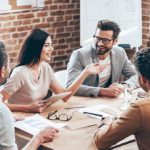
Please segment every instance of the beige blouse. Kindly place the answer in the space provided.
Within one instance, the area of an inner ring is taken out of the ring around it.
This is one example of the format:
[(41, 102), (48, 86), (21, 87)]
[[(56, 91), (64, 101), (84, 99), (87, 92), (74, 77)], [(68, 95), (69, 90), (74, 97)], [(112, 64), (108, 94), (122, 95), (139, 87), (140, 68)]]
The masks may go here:
[(40, 68), (40, 72), (38, 80), (35, 80), (33, 72), (28, 66), (21, 66), (14, 68), (12, 73), (10, 77), (8, 79), (5, 85), (3, 90), (10, 94), (11, 94), (11, 96), (9, 100), (9, 103), (18, 104), (27, 104), (33, 101), (37, 100), (41, 100), (46, 96), (49, 89), (52, 81), (54, 78), (54, 74), (49, 64), (45, 62), (42, 62)]

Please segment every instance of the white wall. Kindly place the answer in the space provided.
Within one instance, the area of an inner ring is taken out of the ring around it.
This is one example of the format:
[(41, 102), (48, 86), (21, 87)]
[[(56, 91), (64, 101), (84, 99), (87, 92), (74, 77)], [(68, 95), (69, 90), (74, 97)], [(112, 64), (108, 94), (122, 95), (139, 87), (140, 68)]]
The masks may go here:
[(121, 33), (119, 37), (119, 41), (118, 44), (131, 44), (131, 47), (137, 47), (141, 45), (142, 45), (142, 31), (141, 4), (141, 0), (80, 0), (81, 13), (80, 24), (81, 29), (80, 32), (80, 43), (82, 46), (86, 43), (93, 40), (93, 36), (95, 32), (96, 24), (97, 26), (97, 21), (105, 19), (109, 19), (110, 20), (115, 21), (119, 24), (121, 29)]

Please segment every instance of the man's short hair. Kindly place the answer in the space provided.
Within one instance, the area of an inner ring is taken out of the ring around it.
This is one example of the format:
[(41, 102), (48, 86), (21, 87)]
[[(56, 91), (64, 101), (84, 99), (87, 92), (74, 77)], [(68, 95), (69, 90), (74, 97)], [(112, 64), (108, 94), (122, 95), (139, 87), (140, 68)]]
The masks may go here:
[(0, 69), (4, 66), (8, 65), (7, 64), (8, 58), (6, 50), (4, 43), (0, 42)]
[(107, 30), (105, 31), (112, 30), (113, 32), (113, 39), (119, 38), (118, 37), (119, 33), (121, 32), (120, 28), (118, 24), (112, 21), (106, 20), (102, 20), (100, 21), (99, 21), (97, 25), (97, 30), (99, 28), (101, 30), (105, 30), (103, 31)]
[(150, 47), (146, 47), (148, 48), (144, 48), (139, 51), (136, 56), (134, 62), (138, 72), (142, 75), (147, 79), (150, 81)]

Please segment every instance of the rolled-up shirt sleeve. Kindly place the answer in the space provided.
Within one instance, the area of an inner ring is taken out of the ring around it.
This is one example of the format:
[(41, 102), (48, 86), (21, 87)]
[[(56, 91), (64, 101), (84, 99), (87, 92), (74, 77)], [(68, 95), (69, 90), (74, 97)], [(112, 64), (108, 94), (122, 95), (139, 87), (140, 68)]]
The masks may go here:
[(142, 128), (141, 114), (139, 106), (135, 104), (131, 104), (129, 107), (127, 112), (123, 113), (121, 117), (111, 123), (110, 126), (108, 126), (105, 128), (97, 130), (94, 137), (94, 141), (98, 149), (99, 148), (100, 150), (104, 150), (109, 148), (113, 145), (125, 138), (129, 136), (130, 135), (134, 134), (139, 131), (143, 129)]

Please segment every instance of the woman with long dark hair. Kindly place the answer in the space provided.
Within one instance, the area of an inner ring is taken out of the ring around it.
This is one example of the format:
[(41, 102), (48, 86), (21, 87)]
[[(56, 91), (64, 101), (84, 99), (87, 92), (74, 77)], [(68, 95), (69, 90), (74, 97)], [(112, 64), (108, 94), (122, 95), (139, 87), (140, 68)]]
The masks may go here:
[(46, 32), (42, 30), (38, 29), (34, 29), (31, 33), (26, 39), (22, 47), (19, 57), (19, 61), (17, 66), (13, 69), (11, 74), (6, 83), (4, 86), (4, 88), (1, 92), (4, 98), (9, 100), (8, 107), (13, 111), (36, 112), (41, 112), (46, 107), (46, 103), (43, 100), (46, 95), (47, 95), (49, 89), (50, 90), (51, 90), (56, 94), (64, 92), (73, 92), (62, 100), (66, 101), (72, 95), (73, 95), (82, 83), (87, 76), (91, 74), (97, 74), (100, 72), (100, 68), (99, 64), (91, 64), (87, 66), (79, 76), (75, 82), (65, 89), (61, 86), (55, 78), (51, 66), (46, 61), (50, 61), (53, 50), (52, 41), (50, 35)]
[[(0, 94), (0, 132), (0, 150), (18, 150), (17, 146), (15, 142), (15, 138), (14, 123), (14, 119), (12, 114), (8, 108), (2, 101), (2, 95)], [(34, 149), (34, 150), (39, 148), (40, 145), (46, 142), (49, 142), (53, 140), (58, 131), (57, 129), (50, 127), (46, 127), (46, 128), (40, 131), (40, 132), (33, 136), (33, 137), (23, 149), (24, 150)], [(4, 80), (7, 75), (7, 72), (9, 72), (9, 58), (6, 51), (5, 46), (1, 41), (0, 44), (0, 88)]]

